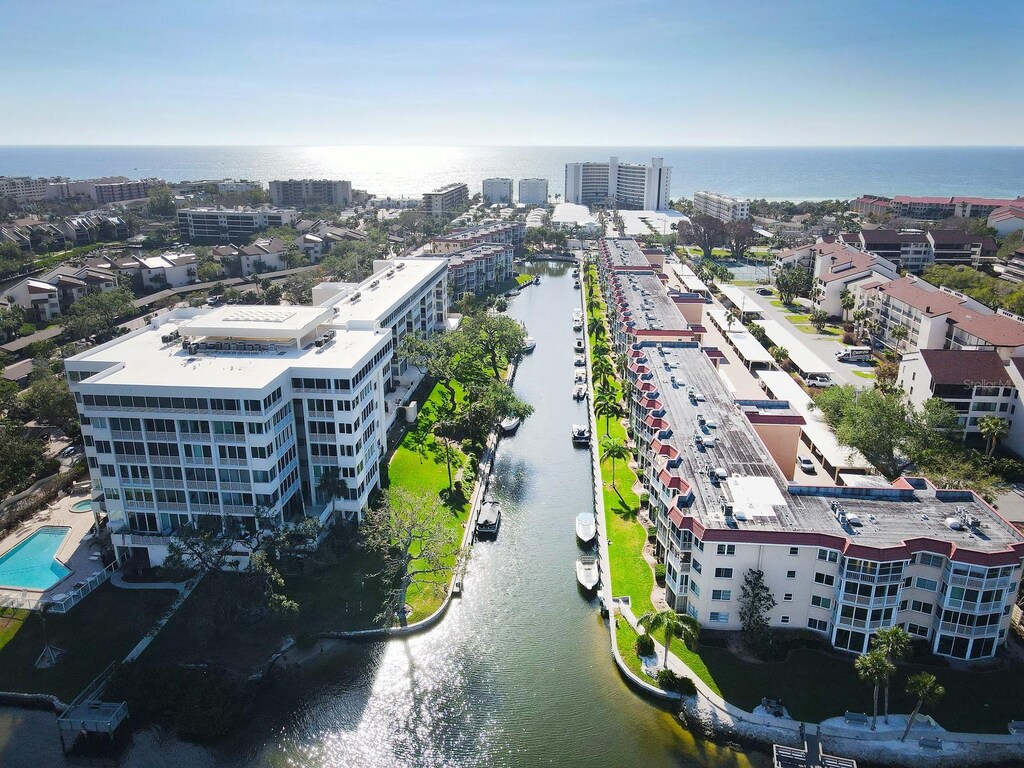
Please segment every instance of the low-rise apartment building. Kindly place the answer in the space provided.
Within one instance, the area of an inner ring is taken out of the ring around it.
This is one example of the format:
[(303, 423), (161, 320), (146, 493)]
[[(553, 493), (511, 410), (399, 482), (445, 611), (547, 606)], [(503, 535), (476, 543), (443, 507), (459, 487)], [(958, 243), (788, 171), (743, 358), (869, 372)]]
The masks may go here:
[[(938, 288), (918, 278), (909, 276), (887, 282), (861, 285), (857, 292), (857, 306), (868, 311), (867, 326), (876, 340), (901, 352), (917, 349), (993, 349), (1006, 361), (1024, 347), (1024, 320), (1004, 310), (996, 312), (961, 293), (945, 288)], [(893, 336), (894, 330), (899, 327), (906, 328), (906, 337), (902, 339)]]
[(1009, 206), (998, 208), (989, 215), (987, 221), (988, 226), (995, 229), (998, 237), (1004, 238), (1013, 233), (1024, 230), (1024, 204), (1017, 206)]
[[(917, 478), (902, 478), (891, 486), (821, 487), (788, 481), (798, 450), (803, 418), (783, 400), (735, 400), (715, 368), (720, 355), (696, 341), (650, 339), (629, 344), (626, 392), (630, 430), (635, 439), (640, 476), (648, 492), (657, 534), (656, 556), (666, 565), (666, 600), (676, 611), (690, 615), (707, 628), (740, 630), (739, 599), (746, 572), (760, 570), (777, 603), (767, 616), (772, 627), (809, 629), (827, 638), (835, 648), (857, 653), (865, 651), (875, 630), (898, 624), (926, 642), (934, 653), (952, 658), (977, 659), (992, 657), (1006, 640), (1024, 558), (1024, 536), (971, 491), (938, 489)], [(642, 312), (649, 293), (635, 292), (618, 311)], [(610, 296), (617, 273), (607, 268), (601, 272), (602, 289)]]
[(750, 200), (737, 198), (719, 193), (707, 191), (699, 191), (694, 193), (694, 208), (697, 213), (713, 216), (725, 222), (729, 222), (749, 219)]
[(269, 181), (269, 195), (272, 204), (279, 207), (302, 207), (309, 204), (320, 204), (332, 206), (349, 206), (352, 202), (352, 186), (351, 181), (319, 179), (290, 179)]
[(868, 253), (837, 243), (820, 245), (815, 251), (814, 277), (817, 288), (817, 305), (830, 316), (839, 317), (844, 315), (842, 304), (843, 294), (847, 292), (854, 293), (860, 286), (876, 282), (896, 279), (900, 276), (897, 266), (889, 260), (873, 253)]
[(279, 271), (287, 268), (287, 255), (288, 245), (286, 241), (276, 238), (260, 238), (247, 246), (239, 246), (232, 244), (214, 247), (210, 253), (224, 265), (236, 264), (237, 273), (243, 276)]
[(431, 241), (431, 249), (433, 253), (443, 254), (465, 249), (469, 246), (486, 243), (510, 244), (515, 250), (522, 247), (526, 227), (525, 222), (489, 220), (477, 225), (456, 229)]
[(469, 198), (468, 186), (464, 183), (457, 182), (448, 184), (430, 192), (424, 193), (422, 201), (423, 208), (430, 216), (444, 216), (460, 212), (468, 206)]
[(68, 310), (71, 305), (90, 293), (112, 290), (117, 287), (117, 278), (114, 272), (106, 268), (61, 266), (48, 272), (22, 280), (5, 291), (3, 295), (7, 303), (16, 304), (29, 312), (30, 319), (35, 322), (49, 323)]
[(991, 237), (974, 235), (962, 230), (899, 231), (878, 229), (874, 230), (864, 230), (858, 233), (843, 233), (838, 236), (838, 241), (867, 252), (873, 253), (888, 259), (902, 269), (916, 273), (934, 264), (948, 265), (965, 264), (976, 267), (994, 260), (998, 246)]
[(145, 180), (131, 180), (126, 177), (120, 176), (78, 181), (57, 181), (48, 183), (46, 189), (46, 199), (54, 200), (71, 199), (88, 199), (99, 205), (145, 198), (150, 187), (150, 182)]
[(513, 272), (514, 249), (510, 243), (493, 243), (485, 242), (459, 250), (447, 252), (446, 256), (448, 263), (448, 299), (453, 302), (467, 295), (479, 295), (495, 288), (502, 283), (512, 278)]
[(487, 178), (482, 181), (482, 195), (483, 201), (487, 204), (497, 204), (508, 205), (513, 202), (513, 180), (510, 178)]
[(240, 207), (236, 208), (205, 207), (179, 209), (177, 213), (179, 234), (181, 238), (192, 242), (215, 243), (228, 243), (238, 240), (244, 240), (256, 232), (272, 227), (291, 225), (298, 221), (298, 212), (293, 209), (265, 207), (257, 208)]
[(548, 179), (532, 178), (519, 179), (519, 203), (529, 206), (538, 205), (546, 205), (548, 201), (549, 191)]

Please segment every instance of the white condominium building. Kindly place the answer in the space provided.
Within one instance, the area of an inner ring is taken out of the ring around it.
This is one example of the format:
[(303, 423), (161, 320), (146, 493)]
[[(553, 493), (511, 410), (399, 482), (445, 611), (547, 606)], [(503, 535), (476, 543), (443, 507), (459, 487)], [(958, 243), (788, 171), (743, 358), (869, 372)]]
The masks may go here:
[[(116, 549), (145, 555), (154, 566), (165, 560), (170, 536), (185, 525), (218, 532), (226, 525), (255, 526), (255, 509), (265, 510), (281, 523), (313, 517), (328, 525), (339, 516), (357, 520), (378, 480), (388, 427), (397, 411), (388, 396), (396, 387), (396, 342), (407, 332), (431, 333), (445, 323), (446, 277), (444, 260), (416, 259), (385, 263), (367, 283), (327, 291), (329, 301), (317, 306), (228, 306), (216, 309), (180, 309), (154, 319), (148, 326), (66, 360), (67, 375), (78, 406), (96, 507), (107, 514)], [(332, 492), (320, 487), (326, 471), (336, 469), (340, 485)]]
[(617, 157), (611, 157), (608, 162), (567, 163), (565, 167), (565, 202), (588, 206), (604, 206), (638, 210), (660, 210), (668, 207), (671, 182), (671, 167), (663, 165), (663, 158), (653, 158), (650, 165), (620, 163)]
[(546, 205), (548, 201), (548, 180), (537, 178), (519, 179), (519, 202), (524, 205)]
[(514, 248), (510, 243), (482, 243), (447, 253), (448, 267), (448, 289), (450, 301), (454, 301), (468, 294), (478, 295), (513, 277)]
[[(861, 654), (876, 630), (897, 624), (927, 643), (935, 654), (961, 659), (988, 659), (1006, 642), (1024, 560), (1024, 536), (972, 491), (939, 489), (920, 478), (901, 478), (891, 485), (820, 487), (793, 477), (805, 418), (785, 400), (737, 399), (716, 370), (721, 353), (693, 341), (663, 333), (642, 338), (631, 333), (639, 318), (650, 316), (657, 277), (632, 286), (641, 263), (633, 250), (602, 243), (598, 265), (615, 347), (627, 357), (626, 396), (631, 429), (637, 446), (638, 472), (648, 492), (657, 531), (656, 557), (666, 565), (666, 600), (678, 612), (688, 614), (710, 629), (740, 630), (740, 596), (747, 571), (760, 570), (777, 604), (767, 614), (771, 626), (809, 629), (827, 638), (835, 648)], [(663, 285), (660, 295), (675, 298)]]
[(712, 216), (725, 222), (729, 222), (749, 219), (750, 199), (741, 199), (718, 193), (707, 191), (697, 191), (694, 196), (694, 207), (696, 212)]
[(349, 206), (352, 201), (352, 186), (350, 181), (318, 179), (274, 180), (269, 183), (269, 194), (272, 204), (276, 206), (301, 206), (312, 203), (336, 206)]
[(513, 200), (513, 180), (510, 178), (489, 178), (482, 181), (482, 196), (485, 202), (489, 204), (511, 204)]
[(472, 245), (483, 243), (506, 243), (511, 245), (515, 248), (521, 248), (526, 227), (524, 222), (488, 220), (474, 226), (456, 229), (445, 235), (434, 239), (431, 243), (432, 253), (448, 253), (464, 249)]
[(0, 176), (0, 198), (11, 198), (18, 202), (31, 202), (45, 200), (48, 180), (43, 178), (18, 177)]
[(468, 186), (464, 183), (452, 183), (423, 194), (423, 207), (428, 214), (438, 216), (454, 213), (463, 210), (468, 206), (469, 198)]
[(255, 208), (242, 207), (236, 208), (209, 207), (181, 208), (177, 213), (180, 238), (191, 241), (226, 243), (246, 238), (260, 230), (294, 224), (299, 218), (297, 210), (267, 207)]

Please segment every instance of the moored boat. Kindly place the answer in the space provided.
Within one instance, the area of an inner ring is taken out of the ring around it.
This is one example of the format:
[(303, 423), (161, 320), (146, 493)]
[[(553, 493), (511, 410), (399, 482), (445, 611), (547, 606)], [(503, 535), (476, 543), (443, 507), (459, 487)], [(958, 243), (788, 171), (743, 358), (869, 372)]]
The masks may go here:
[(501, 522), (501, 510), (500, 505), (495, 499), (485, 499), (477, 518), (476, 529), (475, 529), (477, 537), (496, 536)]
[(577, 538), (584, 544), (588, 544), (596, 538), (597, 534), (597, 526), (595, 513), (590, 512), (585, 512), (577, 515), (575, 525)]
[(587, 387), (583, 384), (578, 384), (573, 391), (573, 399), (578, 401), (586, 399), (587, 395)]
[(577, 579), (581, 587), (588, 591), (594, 590), (600, 581), (600, 575), (598, 561), (597, 557), (593, 555), (580, 555), (576, 563), (576, 571)]
[(590, 429), (587, 425), (574, 424), (571, 429), (572, 441), (574, 446), (589, 446), (590, 442)]
[(532, 337), (528, 336), (524, 339), (522, 348), (524, 353), (528, 353), (534, 351), (537, 345), (536, 340)]
[(500, 429), (503, 434), (512, 434), (518, 429), (521, 423), (521, 418), (512, 416), (506, 418), (500, 422)]

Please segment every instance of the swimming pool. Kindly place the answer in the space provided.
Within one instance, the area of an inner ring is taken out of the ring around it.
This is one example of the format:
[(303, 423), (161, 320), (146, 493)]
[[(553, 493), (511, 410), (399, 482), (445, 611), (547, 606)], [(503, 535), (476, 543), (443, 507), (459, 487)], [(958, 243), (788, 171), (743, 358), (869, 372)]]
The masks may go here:
[(55, 554), (62, 544), (70, 529), (66, 527), (47, 526), (39, 529), (0, 557), (0, 587), (19, 589), (46, 590), (67, 576), (71, 571), (55, 559)]
[(71, 506), (71, 511), (76, 512), (81, 512), (90, 511), (92, 506), (91, 500), (83, 500), (78, 502), (77, 502)]

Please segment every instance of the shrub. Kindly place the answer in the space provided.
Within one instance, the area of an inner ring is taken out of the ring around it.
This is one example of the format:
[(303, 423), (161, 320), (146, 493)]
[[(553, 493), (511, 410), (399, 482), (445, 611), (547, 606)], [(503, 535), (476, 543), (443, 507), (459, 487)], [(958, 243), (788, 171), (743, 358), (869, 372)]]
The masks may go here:
[(657, 527), (653, 525), (647, 527), (647, 536), (648, 540), (652, 542), (656, 540), (657, 532)]
[(648, 656), (653, 654), (655, 649), (655, 644), (653, 639), (649, 634), (638, 635), (638, 637), (634, 647), (638, 656)]
[(639, 500), (641, 508), (648, 508), (650, 498), (648, 493), (644, 492), (640, 496)]
[(849, 345), (856, 345), (856, 339), (852, 332), (845, 332), (842, 336), (842, 343)]
[(659, 586), (663, 586), (665, 584), (666, 574), (666, 566), (661, 563), (657, 563), (654, 568), (655, 576), (656, 581)]
[(657, 680), (658, 686), (665, 690), (676, 692), (682, 695), (692, 695), (696, 694), (696, 687), (693, 681), (687, 677), (682, 677), (678, 675), (672, 670), (664, 668), (658, 671)]

